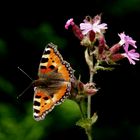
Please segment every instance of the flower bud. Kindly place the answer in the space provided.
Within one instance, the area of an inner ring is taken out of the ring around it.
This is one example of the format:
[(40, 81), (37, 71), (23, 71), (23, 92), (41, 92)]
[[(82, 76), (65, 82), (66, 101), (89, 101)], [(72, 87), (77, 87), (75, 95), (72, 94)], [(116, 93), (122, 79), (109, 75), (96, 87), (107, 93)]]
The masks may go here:
[(88, 83), (84, 85), (84, 90), (85, 94), (90, 95), (95, 95), (98, 90), (97, 88), (96, 90), (95, 83)]
[(124, 56), (120, 53), (116, 53), (118, 54), (114, 54), (110, 56), (111, 61), (115, 62), (120, 60), (126, 57)]
[(109, 50), (110, 50), (111, 54), (113, 54), (119, 51), (121, 46), (118, 42), (117, 44), (113, 45)]
[(75, 24), (73, 26), (72, 24), (72, 29), (74, 34), (78, 39), (82, 40), (84, 36), (83, 36), (82, 32), (79, 27)]

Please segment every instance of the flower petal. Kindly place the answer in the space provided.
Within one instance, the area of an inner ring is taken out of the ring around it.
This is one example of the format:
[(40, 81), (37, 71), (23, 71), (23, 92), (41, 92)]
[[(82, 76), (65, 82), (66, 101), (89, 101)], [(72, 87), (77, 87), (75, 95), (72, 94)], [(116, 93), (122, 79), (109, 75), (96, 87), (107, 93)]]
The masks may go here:
[(130, 63), (131, 64), (135, 65), (135, 61), (133, 60), (139, 61), (140, 60), (139, 57), (140, 59), (140, 54), (135, 51), (135, 49), (132, 49), (132, 50), (125, 52), (123, 55), (128, 58), (128, 59)]
[(121, 45), (125, 45), (123, 46), (125, 50), (128, 50), (129, 45), (134, 46), (132, 47), (137, 48), (136, 44), (135, 46), (136, 41), (132, 39), (133, 38), (127, 35), (126, 36), (124, 32), (123, 32), (119, 34), (118, 34), (120, 38), (121, 39), (119, 43)]
[(82, 23), (80, 24), (80, 28), (82, 31), (83, 35), (87, 34), (88, 32), (92, 30), (92, 24), (88, 23)]

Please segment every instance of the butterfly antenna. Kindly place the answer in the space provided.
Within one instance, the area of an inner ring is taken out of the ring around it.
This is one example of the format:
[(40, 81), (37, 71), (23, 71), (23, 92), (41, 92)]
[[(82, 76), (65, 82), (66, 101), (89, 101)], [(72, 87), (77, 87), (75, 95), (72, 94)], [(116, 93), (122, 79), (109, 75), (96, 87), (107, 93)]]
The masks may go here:
[(32, 85), (32, 82), (22, 93), (17, 96), (17, 99), (19, 99)]
[(17, 68), (26, 75), (29, 79), (33, 81), (33, 79), (24, 71), (19, 67)]
[[(17, 100), (18, 99), (32, 86), (32, 82), (22, 93), (17, 96)], [(17, 68), (31, 80), (33, 81), (33, 79), (23, 70), (19, 67)]]

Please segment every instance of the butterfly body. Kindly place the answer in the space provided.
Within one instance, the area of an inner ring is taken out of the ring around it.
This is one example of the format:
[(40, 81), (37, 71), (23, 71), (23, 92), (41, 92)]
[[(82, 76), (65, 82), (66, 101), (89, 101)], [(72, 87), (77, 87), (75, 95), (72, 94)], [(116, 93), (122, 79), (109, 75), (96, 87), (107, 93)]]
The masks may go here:
[(35, 120), (40, 121), (38, 120), (43, 120), (48, 113), (57, 105), (61, 104), (70, 94), (71, 87), (71, 83), (74, 78), (73, 70), (68, 62), (64, 61), (61, 55), (56, 48), (57, 46), (52, 43), (49, 43), (45, 48), (39, 67), (38, 72), (38, 76), (39, 78), (33, 82), (34, 88), (33, 108), (33, 115)]

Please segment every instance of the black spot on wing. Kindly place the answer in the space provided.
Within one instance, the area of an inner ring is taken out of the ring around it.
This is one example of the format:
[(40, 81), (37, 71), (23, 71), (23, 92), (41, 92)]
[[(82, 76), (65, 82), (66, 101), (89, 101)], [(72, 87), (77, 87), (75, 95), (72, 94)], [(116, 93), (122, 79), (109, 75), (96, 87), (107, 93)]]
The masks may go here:
[(46, 55), (51, 53), (51, 51), (49, 50), (45, 50), (44, 54)]
[(49, 68), (53, 70), (55, 67), (56, 66), (50, 65)]
[(34, 106), (40, 106), (40, 102), (36, 101), (34, 101)]
[[(36, 113), (40, 113), (40, 110), (34, 109), (35, 114)], [(34, 117), (36, 117), (35, 115)]]
[(40, 69), (46, 69), (46, 66), (40, 66)]
[(45, 63), (48, 62), (49, 59), (48, 58), (44, 58), (44, 56), (41, 60), (41, 63)]
[(47, 97), (42, 98), (45, 100), (46, 100), (50, 99)]
[(38, 99), (42, 97), (38, 95), (37, 95), (34, 97)]
[(39, 117), (34, 115), (35, 120), (37, 118)]

